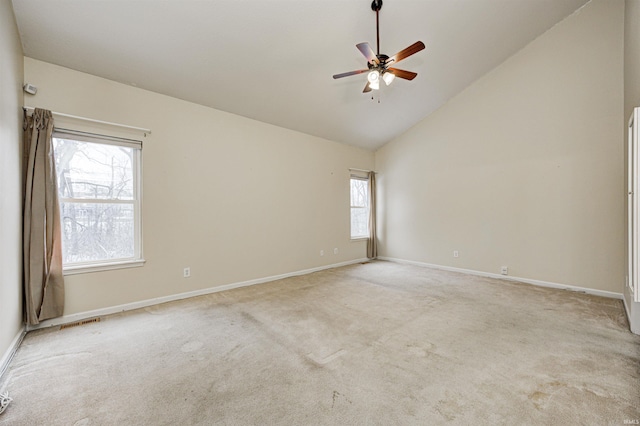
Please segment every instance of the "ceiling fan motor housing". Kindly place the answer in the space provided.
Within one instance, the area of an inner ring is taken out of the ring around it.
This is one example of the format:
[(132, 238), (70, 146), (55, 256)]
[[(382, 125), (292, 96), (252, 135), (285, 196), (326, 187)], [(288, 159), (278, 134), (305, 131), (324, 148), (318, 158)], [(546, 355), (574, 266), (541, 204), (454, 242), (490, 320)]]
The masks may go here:
[(371, 62), (367, 62), (367, 65), (370, 70), (377, 70), (381, 72), (385, 71), (387, 67), (386, 61), (389, 59), (389, 55), (380, 54), (376, 56), (380, 63), (378, 64), (372, 64)]

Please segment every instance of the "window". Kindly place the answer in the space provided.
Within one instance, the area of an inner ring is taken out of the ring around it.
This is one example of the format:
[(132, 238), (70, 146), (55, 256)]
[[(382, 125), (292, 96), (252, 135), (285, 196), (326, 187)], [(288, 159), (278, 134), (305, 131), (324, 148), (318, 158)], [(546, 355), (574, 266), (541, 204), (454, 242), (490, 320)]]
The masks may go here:
[(355, 176), (351, 176), (350, 182), (351, 214), (351, 239), (369, 238), (368, 224), (369, 218), (369, 206), (368, 179)]
[(61, 216), (63, 261), (65, 271), (93, 269), (107, 269), (115, 265), (126, 266), (136, 266), (141, 263), (140, 164), (142, 142), (65, 130), (55, 129), (53, 138)]

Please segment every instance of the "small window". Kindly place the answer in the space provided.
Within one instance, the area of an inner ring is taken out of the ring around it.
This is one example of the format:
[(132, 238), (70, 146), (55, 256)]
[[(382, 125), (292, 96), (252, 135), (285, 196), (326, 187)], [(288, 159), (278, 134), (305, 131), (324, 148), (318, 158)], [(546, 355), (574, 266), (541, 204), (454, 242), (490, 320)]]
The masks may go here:
[(129, 264), (141, 261), (140, 162), (142, 142), (64, 130), (55, 130), (53, 137), (62, 230), (63, 266), (65, 270), (82, 269), (96, 269), (104, 266)]
[(369, 218), (369, 205), (368, 182), (367, 178), (352, 176), (350, 180), (351, 216), (351, 239), (369, 238), (368, 224)]

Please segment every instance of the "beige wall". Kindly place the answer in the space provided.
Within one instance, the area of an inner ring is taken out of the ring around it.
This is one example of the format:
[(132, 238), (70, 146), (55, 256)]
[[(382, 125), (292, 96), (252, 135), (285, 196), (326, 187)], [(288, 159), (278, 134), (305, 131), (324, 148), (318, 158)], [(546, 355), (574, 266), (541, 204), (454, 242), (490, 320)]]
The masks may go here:
[[(364, 242), (350, 242), (349, 231), (349, 167), (373, 168), (373, 153), (241, 117), (35, 60), (25, 57), (25, 79), (39, 87), (38, 95), (26, 99), (26, 103), (60, 112), (114, 122), (151, 128), (152, 135), (143, 140), (143, 214), (145, 267), (67, 276), (65, 315), (292, 272), (366, 257)], [(188, 265), (191, 269), (191, 278), (182, 278), (182, 270)], [(332, 248), (339, 248), (339, 253), (334, 256)]]
[[(442, 108), (375, 153), (381, 193), (380, 254), (384, 256), (498, 274), (502, 265), (509, 266), (509, 275), (554, 283), (622, 293), (625, 279), (624, 256), (624, 199), (621, 195), (624, 180), (621, 118), (623, 114), (623, 24), (624, 2), (620, 0), (593, 0), (463, 91)], [(453, 258), (452, 250), (459, 250), (460, 258)]]
[(21, 265), (22, 191), (21, 165), (22, 95), (23, 61), (21, 46), (10, 0), (0, 0), (0, 360), (6, 355), (12, 342), (22, 328), (22, 308), (21, 291), (22, 269)]
[[(640, 106), (640, 0), (626, 0), (625, 5), (624, 42), (624, 121), (623, 125), (626, 129), (628, 119), (631, 115), (633, 108)], [(628, 288), (625, 288), (625, 301), (630, 312), (631, 327), (634, 332), (640, 334), (640, 303), (634, 303)], [(623, 147), (625, 150), (625, 160), (624, 164), (626, 165), (626, 138)]]

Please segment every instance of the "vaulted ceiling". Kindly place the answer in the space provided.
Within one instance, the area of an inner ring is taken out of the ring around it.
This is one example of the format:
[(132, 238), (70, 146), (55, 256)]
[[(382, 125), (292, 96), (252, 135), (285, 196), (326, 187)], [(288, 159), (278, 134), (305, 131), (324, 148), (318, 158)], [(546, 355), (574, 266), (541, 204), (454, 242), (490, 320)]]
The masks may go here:
[(366, 68), (366, 61), (354, 45), (367, 40), (375, 50), (376, 34), (375, 15), (368, 0), (12, 0), (16, 18), (26, 56), (327, 139), (375, 150), (429, 115), (466, 87), (560, 21), (584, 5), (588, 0), (385, 0), (380, 15), (380, 52), (391, 55), (421, 39), (427, 48), (405, 60), (398, 67), (419, 73), (413, 81), (397, 79), (389, 86), (367, 94), (362, 93), (366, 80), (366, 73), (333, 81), (332, 74)]

